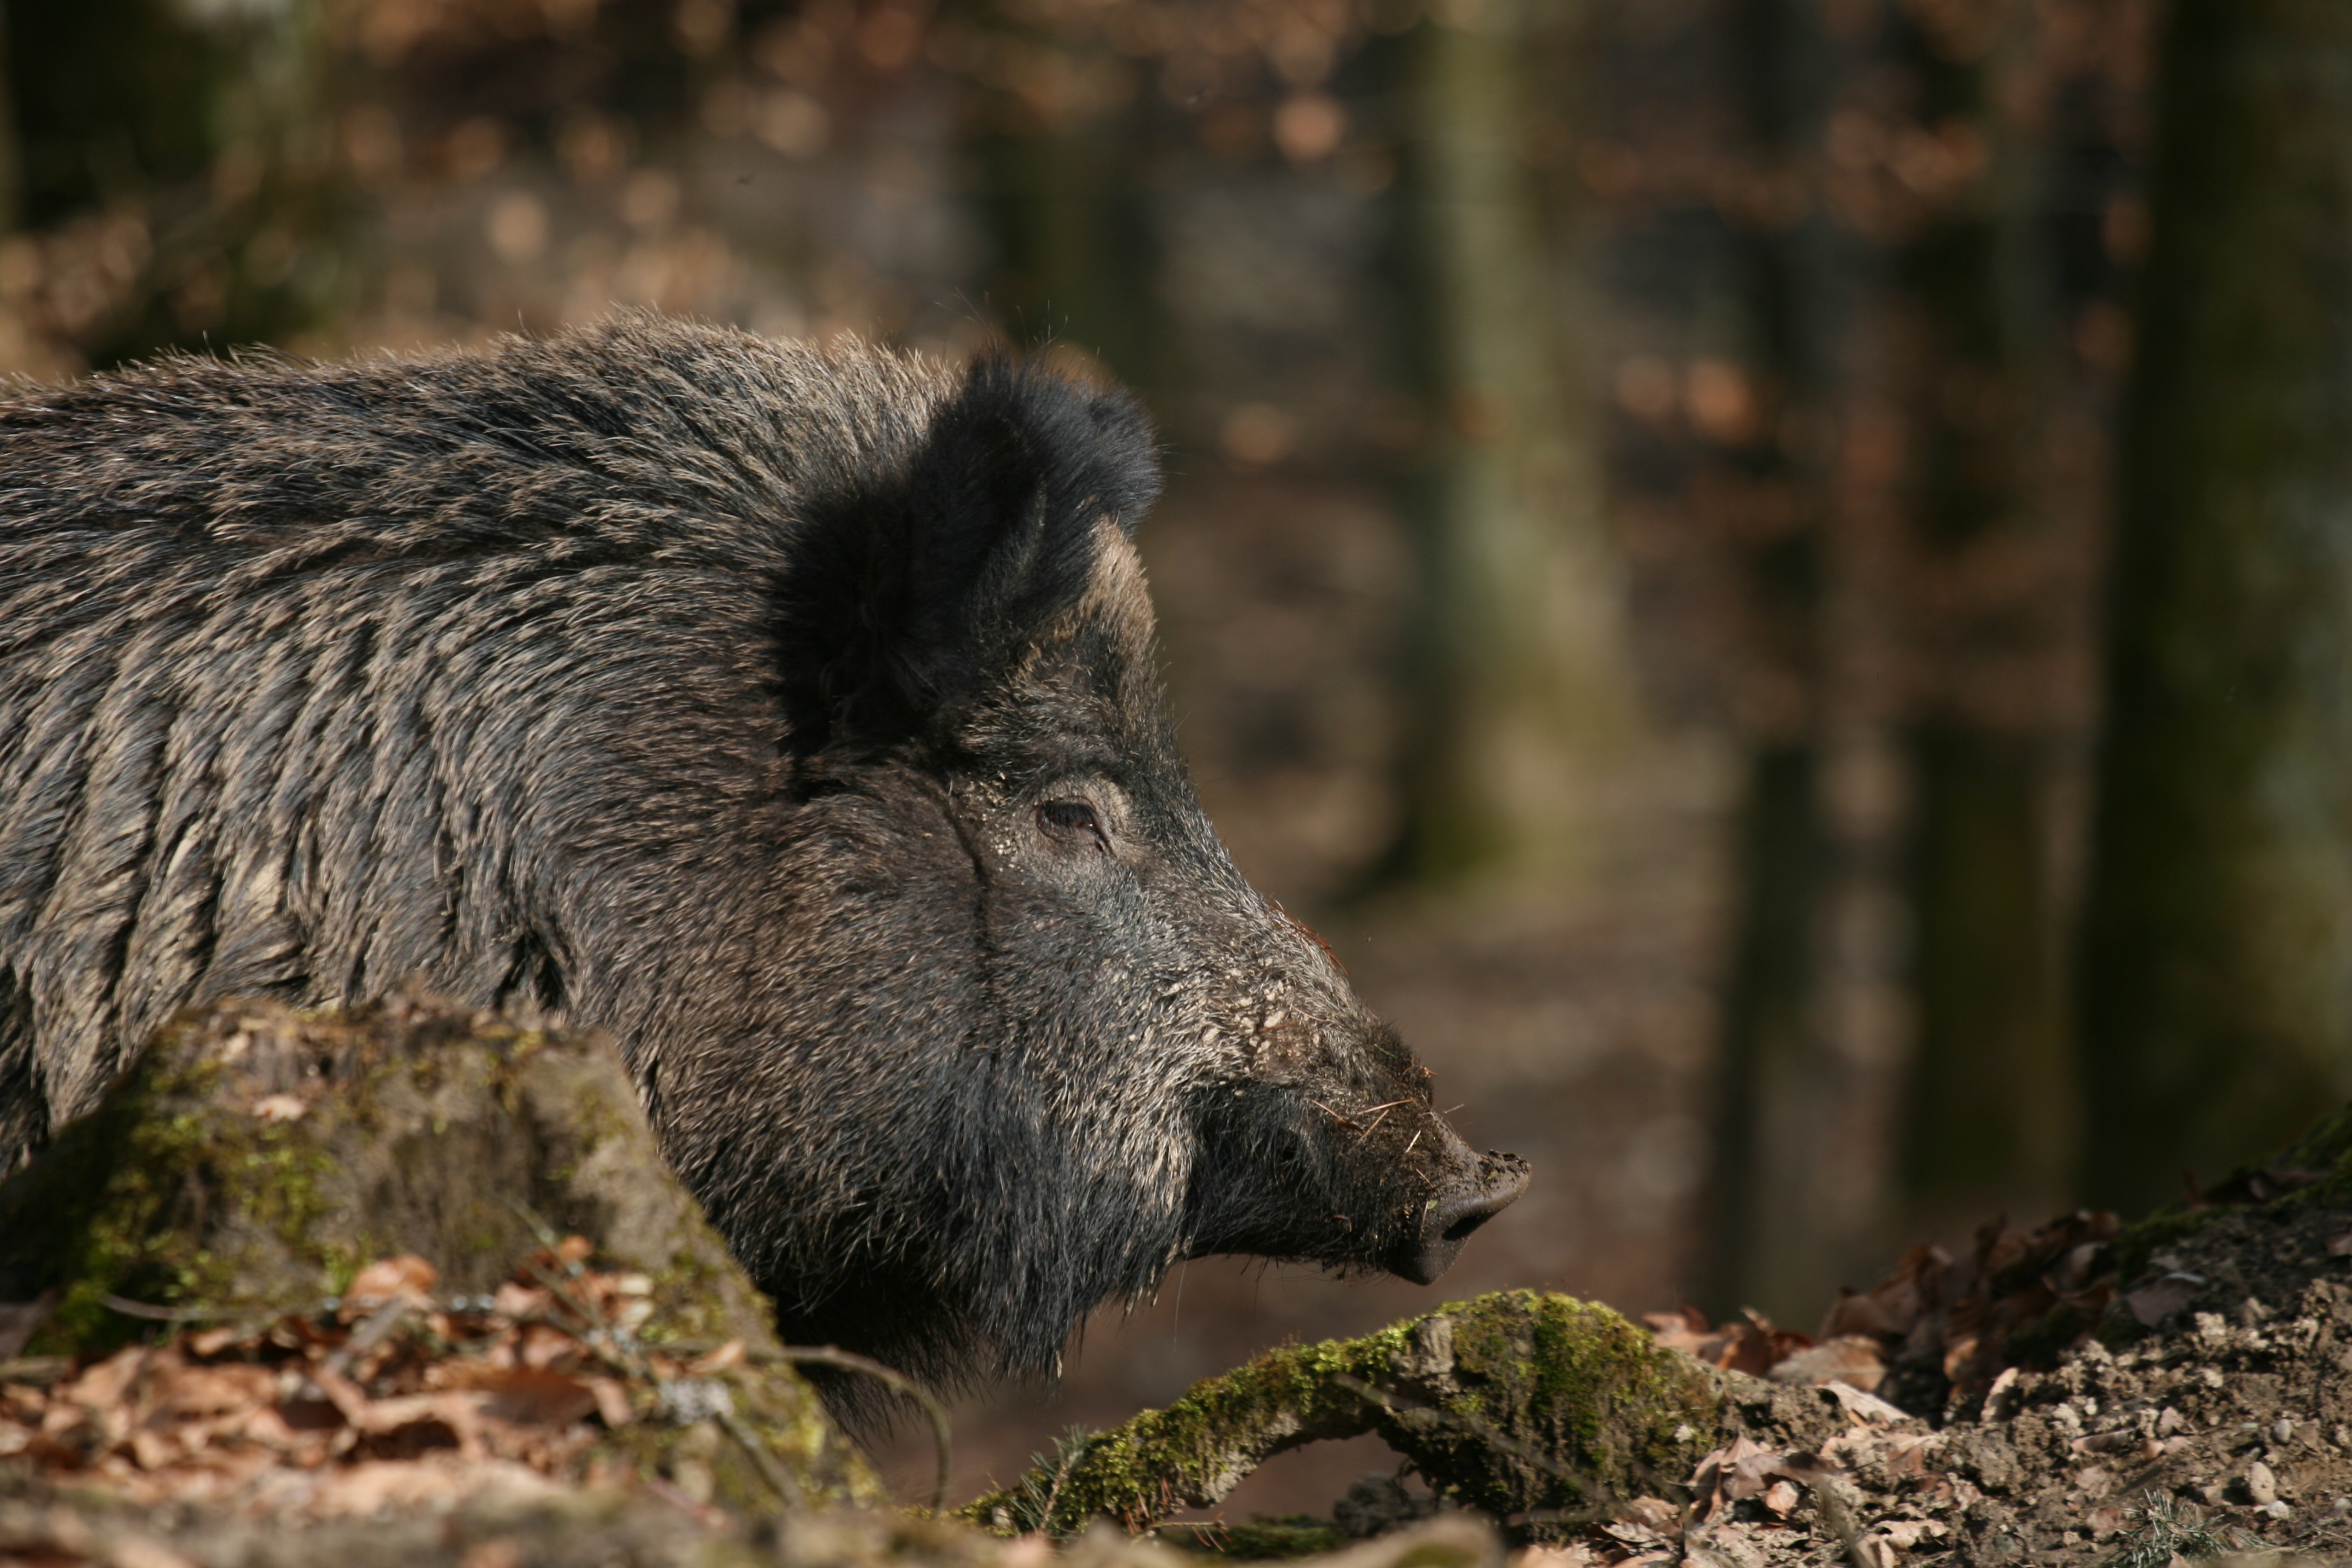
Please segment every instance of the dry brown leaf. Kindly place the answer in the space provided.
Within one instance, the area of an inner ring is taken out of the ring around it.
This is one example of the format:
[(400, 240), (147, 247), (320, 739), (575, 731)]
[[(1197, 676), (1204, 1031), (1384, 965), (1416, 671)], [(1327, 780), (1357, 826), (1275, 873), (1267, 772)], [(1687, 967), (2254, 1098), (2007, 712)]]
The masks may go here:
[(1833, 1379), (1823, 1385), (1824, 1391), (1832, 1395), (1848, 1416), (1885, 1423), (1902, 1423), (1916, 1420), (1910, 1414), (1868, 1392)]
[(708, 1376), (741, 1365), (745, 1359), (745, 1348), (740, 1340), (730, 1339), (689, 1363), (687, 1370), (690, 1376)]
[(1868, 1335), (1849, 1332), (1792, 1353), (1777, 1363), (1769, 1373), (1774, 1381), (1815, 1386), (1838, 1381), (1864, 1391), (1874, 1391), (1883, 1384), (1888, 1368), (1881, 1342)]
[(524, 1326), (517, 1340), (517, 1358), (523, 1367), (540, 1370), (569, 1370), (586, 1359), (586, 1350), (577, 1336), (548, 1324), (532, 1323)]
[(278, 1378), (266, 1368), (244, 1363), (215, 1365), (173, 1365), (155, 1379), (152, 1398), (154, 1409), (168, 1415), (185, 1417), (248, 1409), (274, 1401), (278, 1394)]
[(1940, 1538), (1948, 1533), (1948, 1528), (1939, 1521), (1918, 1520), (1891, 1520), (1874, 1524), (1871, 1533), (1888, 1542), (1900, 1550), (1907, 1551), (1916, 1548), (1922, 1540)]
[[(651, 1393), (633, 1390), (631, 1375), (600, 1363), (573, 1329), (624, 1332), (651, 1304), (645, 1278), (585, 1269), (586, 1252), (572, 1247), (544, 1250), (530, 1266), (541, 1279), (567, 1269), (560, 1290), (512, 1281), (500, 1300), (553, 1321), (522, 1321), (497, 1311), (448, 1312), (431, 1302), (432, 1271), (412, 1258), (384, 1258), (362, 1270), (335, 1316), (294, 1315), (263, 1326), (206, 1325), (87, 1364), (14, 1363), (0, 1390), (0, 1451), (49, 1472), (108, 1485), (142, 1506), (233, 1499), (236, 1507), (327, 1518), (450, 1500), (492, 1485), (527, 1491), (593, 1473), (608, 1484), (651, 1483), (625, 1463), (591, 1458), (604, 1428), (630, 1425)], [(743, 1363), (742, 1346), (730, 1342), (696, 1363), (705, 1376)], [(682, 1373), (678, 1360), (643, 1351), (645, 1361)], [(412, 1303), (404, 1316), (380, 1315), (386, 1302)], [(593, 1377), (572, 1371), (584, 1363), (599, 1367)]]
[(1818, 1456), (1781, 1453), (1768, 1449), (1744, 1436), (1702, 1458), (1686, 1484), (1692, 1488), (1698, 1522), (1708, 1522), (1726, 1505), (1767, 1494), (1776, 1483), (1811, 1484), (1820, 1475), (1839, 1473), (1841, 1467), (1835, 1459)]
[(485, 1417), (513, 1424), (567, 1426), (599, 1410), (598, 1394), (587, 1381), (533, 1367), (499, 1368), (459, 1363), (452, 1369), (447, 1387), (480, 1394), (478, 1408)]
[(493, 1312), (507, 1318), (520, 1320), (535, 1318), (545, 1314), (553, 1300), (551, 1293), (542, 1286), (526, 1285), (511, 1280), (499, 1284), (493, 1297)]
[(384, 1306), (396, 1298), (406, 1298), (421, 1307), (431, 1306), (431, 1293), (440, 1281), (437, 1268), (425, 1258), (404, 1253), (369, 1264), (356, 1274), (343, 1297), (343, 1315), (347, 1318)]
[(1625, 1505), (1622, 1517), (1663, 1535), (1674, 1533), (1679, 1530), (1682, 1520), (1681, 1510), (1674, 1504), (1654, 1497), (1643, 1496), (1633, 1500)]
[(597, 1414), (604, 1426), (610, 1430), (618, 1430), (635, 1422), (636, 1414), (626, 1389), (619, 1381), (609, 1377), (592, 1377), (585, 1381), (594, 1400)]
[[(1562, 1545), (1538, 1545), (1526, 1548), (1516, 1553), (1508, 1560), (1508, 1568), (1599, 1568), (1603, 1559), (1590, 1544), (1577, 1542)], [(1010, 1563), (1012, 1555), (1008, 1550), (1003, 1560)]]

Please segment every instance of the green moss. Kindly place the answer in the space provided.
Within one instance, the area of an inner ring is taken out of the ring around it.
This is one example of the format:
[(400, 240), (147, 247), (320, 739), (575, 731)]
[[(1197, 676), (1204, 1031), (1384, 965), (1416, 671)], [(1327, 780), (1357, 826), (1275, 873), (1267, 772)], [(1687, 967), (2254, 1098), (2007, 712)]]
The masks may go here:
[(2193, 1211), (2168, 1209), (2124, 1227), (2111, 1245), (2118, 1285), (2129, 1286), (2146, 1274), (2155, 1255), (2200, 1229), (2215, 1215), (2224, 1211), (2214, 1209)]
[[(610, 1043), (589, 1037), (524, 1031), (413, 999), (344, 1015), (302, 1015), (268, 1004), (225, 1003), (174, 1019), (95, 1111), (68, 1127), (35, 1163), (0, 1185), (0, 1300), (27, 1300), (54, 1287), (61, 1299), (28, 1350), (60, 1355), (101, 1353), (157, 1327), (106, 1307), (108, 1294), (233, 1319), (304, 1312), (345, 1291), (362, 1265), (397, 1251), (418, 1253), (439, 1270), (444, 1293), (478, 1294), (513, 1276), (551, 1232), (588, 1237), (603, 1268), (645, 1274), (652, 1283), (649, 1342), (742, 1342), (753, 1363), (729, 1374), (728, 1443), (698, 1464), (720, 1503), (771, 1514), (786, 1502), (877, 1501), (878, 1483), (795, 1372), (780, 1362), (766, 1306), (665, 1164)], [(679, 1429), (649, 1420), (614, 1442), (645, 1447), (654, 1474), (674, 1453)], [(299, 1112), (263, 1116), (257, 1108), (298, 1085)]]
[[(2314, 1205), (2329, 1208), (2352, 1207), (2352, 1106), (2329, 1114), (2292, 1147), (2262, 1164), (2239, 1168), (2213, 1188), (2216, 1193), (2241, 1192), (2252, 1188), (2266, 1171), (2319, 1175), (2318, 1181), (2252, 1206), (2255, 1211), (2281, 1217)], [(2247, 1211), (2241, 1205), (2215, 1205), (2191, 1210), (2172, 1205), (2124, 1227), (2111, 1246), (2118, 1286), (2129, 1287), (2148, 1272), (2155, 1256), (2200, 1230), (2219, 1215)]]
[(1257, 1518), (1244, 1523), (1223, 1522), (1163, 1526), (1160, 1531), (1162, 1540), (1183, 1550), (1244, 1561), (1276, 1561), (1313, 1556), (1344, 1549), (1350, 1542), (1330, 1521), (1302, 1513), (1276, 1518)]
[(1284, 1348), (1196, 1386), (1165, 1410), (1146, 1412), (1116, 1428), (1069, 1442), (1015, 1485), (969, 1504), (964, 1517), (1001, 1533), (1040, 1529), (1063, 1535), (1102, 1515), (1136, 1530), (1182, 1507), (1213, 1504), (1265, 1458), (1307, 1442), (1378, 1432), (1442, 1492), (1496, 1513), (1586, 1503), (1678, 1479), (1714, 1437), (1723, 1398), (1713, 1374), (1688, 1357), (1658, 1349), (1653, 1337), (1608, 1310), (1552, 1294), (1525, 1291), (1486, 1296), (1352, 1340)]

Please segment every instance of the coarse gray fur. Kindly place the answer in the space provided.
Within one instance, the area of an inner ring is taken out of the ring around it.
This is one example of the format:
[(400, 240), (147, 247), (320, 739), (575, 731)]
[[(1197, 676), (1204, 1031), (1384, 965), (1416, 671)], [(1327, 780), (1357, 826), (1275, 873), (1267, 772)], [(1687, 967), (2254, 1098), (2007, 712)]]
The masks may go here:
[(620, 1042), (667, 1155), (776, 1304), (787, 1336), (847, 1344), (939, 1377), (1046, 1369), (1095, 1303), (1145, 1293), (1181, 1258), (1234, 1251), (1431, 1276), (1525, 1178), (1509, 1156), (1474, 1157), (1432, 1108), (1427, 1073), (1357, 999), (1325, 949), (1254, 891), (1231, 865), (1192, 796), (1155, 682), (1150, 614), (1129, 535), (1158, 488), (1151, 437), (1133, 405), (992, 357), (963, 368), (845, 342), (818, 349), (641, 315), (486, 352), (334, 364), (180, 358), (0, 403), (0, 1173), (90, 1103), (174, 1008), (231, 994), (349, 1005), (405, 985), (606, 1027)]

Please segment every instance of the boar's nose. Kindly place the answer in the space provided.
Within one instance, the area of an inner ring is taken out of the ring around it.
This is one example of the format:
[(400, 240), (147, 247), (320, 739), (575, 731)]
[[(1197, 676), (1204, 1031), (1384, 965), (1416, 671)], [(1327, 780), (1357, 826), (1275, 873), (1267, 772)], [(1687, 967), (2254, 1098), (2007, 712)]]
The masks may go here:
[(1433, 1284), (1451, 1267), (1469, 1235), (1518, 1197), (1529, 1184), (1529, 1167), (1517, 1155), (1490, 1152), (1478, 1161), (1475, 1177), (1466, 1184), (1441, 1193), (1426, 1209), (1417, 1243), (1407, 1249), (1395, 1267), (1396, 1272), (1418, 1284)]

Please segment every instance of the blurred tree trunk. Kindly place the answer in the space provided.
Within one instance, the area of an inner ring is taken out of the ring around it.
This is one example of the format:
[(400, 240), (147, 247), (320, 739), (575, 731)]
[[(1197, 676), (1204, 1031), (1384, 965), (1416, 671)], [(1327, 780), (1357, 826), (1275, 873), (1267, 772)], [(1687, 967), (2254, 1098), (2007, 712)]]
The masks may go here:
[(2150, 247), (2123, 440), (2104, 742), (2080, 981), (2086, 1197), (2134, 1208), (2175, 1193), (2183, 1164), (2210, 1178), (2272, 1146), (2344, 1095), (2352, 1055), (2352, 6), (2336, 0), (2175, 0), (2161, 44)]
[(332, 150), (337, 92), (325, 16), (318, 6), (187, 7), (162, 0), (92, 0), (74, 5), (11, 2), (0, 5), (0, 91), (11, 114), (4, 174), (10, 217), (25, 228), (68, 238), (102, 216), (115, 227), (107, 266), (70, 248), (36, 263), (72, 276), (43, 279), (47, 293), (78, 300), (33, 325), (33, 335), (53, 337), (78, 360), (98, 368), (174, 348), (220, 350), (238, 343), (278, 343), (346, 305), (352, 269), (349, 200)]
[(1958, 177), (1922, 197), (1927, 209), (1891, 258), (1891, 279), (1904, 330), (1909, 458), (1905, 493), (1914, 601), (1908, 606), (1916, 681), (1906, 739), (1913, 801), (1909, 887), (1913, 925), (1913, 1065), (1903, 1146), (1905, 1185), (1916, 1219), (1975, 1222), (2001, 1208), (2037, 1213), (2064, 1201), (2072, 1122), (2045, 826), (2057, 750), (2048, 730), (2053, 638), (2029, 572), (2046, 534), (2023, 466), (2038, 392), (2027, 328), (2034, 309), (2023, 237), (2033, 209), (2013, 133), (1996, 101), (1998, 76), (2024, 28), (1966, 13), (1906, 13), (1893, 22), (1893, 52), (1915, 91), (1911, 132), (1951, 150)]
[(7, 6), (0, 4), (0, 235), (15, 230), (23, 219), (23, 176), (16, 98), (10, 82), (14, 58)]
[(1734, 694), (1749, 748), (1731, 861), (1737, 903), (1723, 1005), (1719, 1086), (1697, 1294), (1718, 1316), (1748, 1305), (1787, 1317), (1808, 1311), (1851, 1245), (1822, 1192), (1844, 1073), (1827, 1019), (1832, 915), (1840, 874), (1838, 847), (1826, 812), (1829, 531), (1828, 421), (1839, 373), (1830, 302), (1845, 270), (1843, 249), (1811, 193), (1838, 64), (1807, 0), (1728, 0), (1723, 34), (1743, 143), (1735, 156), (1756, 199), (1734, 207), (1742, 359), (1754, 406), (1744, 421), (1720, 419), (1697, 500), (1714, 529), (1735, 541), (1749, 636), (1745, 686)]
[(1536, 58), (1564, 47), (1559, 16), (1529, 0), (1488, 0), (1486, 5), (1440, 7), (1403, 42), (1411, 129), (1401, 211), (1423, 288), (1414, 324), (1441, 432), (1430, 489), (1427, 711), (1411, 827), (1415, 870), (1439, 880), (1502, 876), (1530, 884), (1591, 870), (1604, 849), (1605, 795), (1640, 749), (1643, 727), (1622, 637), (1620, 568), (1605, 528), (1594, 413), (1568, 372), (1575, 354), (1554, 304), (1564, 249), (1551, 233), (1527, 142), (1529, 74)]
[[(1093, 59), (1070, 64), (1066, 74), (1039, 68), (1029, 79), (1038, 87), (1107, 70), (1127, 81), (1130, 89), (1116, 103), (1075, 104), (1003, 87), (980, 90), (974, 106), (982, 121), (972, 142), (994, 255), (985, 272), (984, 302), (991, 317), (1025, 348), (1063, 342), (1092, 357), (1122, 380), (1143, 389), (1153, 386), (1155, 364), (1147, 325), (1158, 316), (1150, 300), (1149, 107), (1133, 89), (1131, 62)], [(1108, 47), (1076, 27), (1057, 34), (1028, 27), (987, 6), (986, 24), (1032, 48), (1061, 54), (1106, 55)]]

